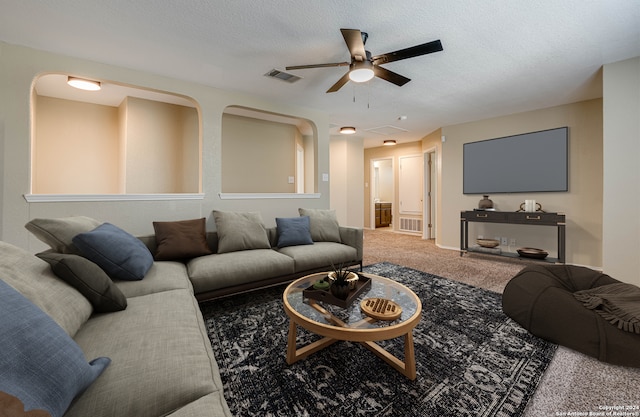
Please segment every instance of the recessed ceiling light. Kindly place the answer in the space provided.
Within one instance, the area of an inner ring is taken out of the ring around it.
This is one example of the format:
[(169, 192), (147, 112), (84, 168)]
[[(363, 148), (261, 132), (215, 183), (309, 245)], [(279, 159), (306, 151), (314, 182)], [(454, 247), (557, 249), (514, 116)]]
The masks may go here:
[(79, 78), (69, 76), (68, 79), (67, 84), (73, 87), (84, 90), (91, 91), (97, 91), (101, 89), (101, 83), (97, 81), (90, 80)]
[(384, 140), (383, 145), (387, 146), (391, 146), (396, 145), (396, 140)]
[(340, 129), (340, 133), (343, 134), (348, 135), (357, 133), (355, 127), (341, 127)]

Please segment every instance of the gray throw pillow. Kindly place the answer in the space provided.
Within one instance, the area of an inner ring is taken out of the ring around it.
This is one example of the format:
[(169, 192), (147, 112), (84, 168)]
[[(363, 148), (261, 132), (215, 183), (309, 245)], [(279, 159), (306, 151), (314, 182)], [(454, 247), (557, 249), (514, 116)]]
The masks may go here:
[(218, 253), (223, 253), (253, 249), (270, 249), (271, 247), (260, 213), (256, 212), (226, 212), (214, 210), (213, 215), (216, 226), (218, 238)]
[(78, 255), (68, 254), (62, 254), (50, 252), (45, 252), (36, 255), (40, 258), (46, 261), (50, 264), (53, 271), (57, 276), (78, 290), (92, 305), (95, 312), (111, 312), (124, 310), (127, 306), (127, 302), (126, 298), (105, 272), (97, 265), (89, 260)]
[(71, 217), (46, 219), (44, 218), (37, 218), (30, 221), (24, 227), (40, 240), (50, 246), (55, 252), (62, 253), (73, 253), (78, 254), (79, 252), (72, 241), (73, 237), (80, 233), (91, 231), (102, 223), (97, 220), (84, 216), (75, 216)]
[(322, 209), (310, 209), (300, 208), (298, 209), (300, 216), (309, 216), (310, 220), (310, 228), (311, 236), (314, 242), (336, 242), (341, 243), (339, 225), (335, 211), (336, 210)]

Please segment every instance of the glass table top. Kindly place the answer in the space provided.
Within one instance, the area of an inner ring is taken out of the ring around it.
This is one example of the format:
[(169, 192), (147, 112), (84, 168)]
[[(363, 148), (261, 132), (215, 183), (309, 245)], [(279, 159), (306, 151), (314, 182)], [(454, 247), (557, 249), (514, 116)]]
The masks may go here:
[[(295, 281), (285, 290), (284, 297), (291, 309), (308, 320), (328, 326), (336, 326), (324, 313), (313, 307), (312, 303), (316, 303), (329, 313), (344, 322), (345, 326), (352, 329), (378, 329), (382, 327), (389, 327), (400, 325), (421, 312), (421, 303), (417, 296), (409, 289), (403, 285), (390, 279), (371, 274), (357, 273), (361, 276), (365, 275), (371, 279), (371, 288), (358, 296), (349, 307), (343, 308), (326, 302), (309, 299), (303, 296), (303, 291), (313, 285), (314, 282), (327, 275), (323, 273), (313, 274)], [(373, 320), (360, 310), (360, 302), (365, 299), (374, 297), (390, 299), (399, 305), (402, 309), (401, 317), (393, 321)]]

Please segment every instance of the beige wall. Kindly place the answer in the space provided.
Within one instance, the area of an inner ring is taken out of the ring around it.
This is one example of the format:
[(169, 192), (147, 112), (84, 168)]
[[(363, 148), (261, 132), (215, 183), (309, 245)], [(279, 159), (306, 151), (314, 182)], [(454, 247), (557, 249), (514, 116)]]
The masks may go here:
[[(309, 120), (317, 130), (316, 168), (319, 176), (329, 173), (329, 123), (327, 114), (299, 106), (290, 106), (279, 102), (170, 78), (95, 62), (73, 58), (0, 42), (0, 134), (2, 177), (0, 184), (1, 239), (32, 251), (42, 250), (46, 247), (26, 231), (24, 224), (33, 218), (84, 215), (111, 222), (134, 234), (144, 234), (153, 232), (153, 221), (188, 219), (206, 216), (209, 229), (215, 229), (210, 212), (214, 209), (247, 211), (260, 210), (267, 225), (275, 225), (275, 216), (297, 216), (298, 207), (329, 208), (329, 182), (317, 181), (318, 196), (306, 198), (224, 199), (220, 197), (222, 180), (221, 126), (224, 109), (229, 106), (240, 106)], [(30, 98), (33, 81), (39, 74), (54, 71), (106, 81), (111, 81), (192, 97), (200, 106), (202, 129), (202, 198), (193, 200), (121, 201), (47, 202), (28, 203), (23, 196), (30, 192), (30, 140), (32, 127), (30, 123)]]
[(604, 138), (604, 161), (603, 266), (605, 272), (618, 279), (640, 286), (640, 217), (635, 213), (640, 203), (640, 57), (604, 66), (603, 76)]
[(56, 194), (60, 193), (73, 194), (101, 193), (106, 194), (118, 192), (118, 172), (119, 168), (117, 140), (118, 134), (118, 110), (114, 107), (34, 95), (36, 100), (34, 121), (36, 132), (33, 141), (33, 178), (32, 193), (41, 194)]
[(335, 209), (340, 224), (349, 225), (355, 227), (363, 227), (363, 219), (364, 201), (362, 195), (362, 188), (364, 180), (363, 173), (363, 140), (357, 137), (331, 136), (330, 143), (330, 177), (331, 181), (330, 202), (330, 208)]
[[(442, 202), (438, 244), (448, 248), (459, 248), (460, 211), (476, 208), (482, 195), (463, 195), (462, 190), (462, 155), (464, 143), (565, 126), (569, 126), (569, 191), (554, 193), (530, 193), (496, 194), (490, 196), (498, 210), (516, 211), (525, 199), (534, 199), (541, 204), (545, 211), (566, 213), (566, 239), (567, 263), (596, 267), (602, 267), (602, 197), (603, 193), (602, 140), (602, 99), (587, 101), (442, 128), (442, 134), (447, 139), (442, 145), (442, 161), (440, 198)], [(503, 249), (514, 252), (517, 247), (528, 246), (546, 249), (552, 257), (556, 255), (556, 230), (552, 227), (528, 227), (505, 225), (493, 225), (471, 224), (470, 229), (470, 240), (480, 234), (486, 237), (507, 237), (516, 239), (516, 247)], [(540, 169), (544, 169), (544, 161), (540, 161)]]
[(119, 107), (115, 107), (34, 95), (36, 104), (34, 113), (35, 131), (33, 142), (33, 178), (32, 193), (39, 194), (195, 193), (199, 192), (199, 123), (196, 109), (183, 106), (131, 97), (125, 98)]
[[(125, 106), (127, 115), (125, 131), (126, 161), (125, 192), (129, 194), (160, 193), (199, 193), (199, 169), (193, 169), (199, 167), (199, 144), (197, 110), (193, 108), (132, 97), (127, 97), (121, 106)], [(184, 127), (185, 120), (191, 123), (191, 127)]]
[(293, 125), (228, 114), (224, 114), (222, 126), (222, 150), (224, 157), (222, 161), (222, 190), (226, 193), (295, 193), (295, 184), (288, 184), (288, 176), (296, 177), (295, 163), (296, 141), (301, 135), (297, 128)]

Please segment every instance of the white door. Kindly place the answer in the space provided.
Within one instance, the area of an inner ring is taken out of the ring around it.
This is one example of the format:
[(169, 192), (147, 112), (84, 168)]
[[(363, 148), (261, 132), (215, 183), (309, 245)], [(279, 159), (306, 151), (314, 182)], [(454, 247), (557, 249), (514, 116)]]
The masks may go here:
[(404, 156), (399, 158), (399, 212), (402, 214), (422, 214), (423, 210), (423, 159), (422, 155), (416, 155), (414, 156)]

